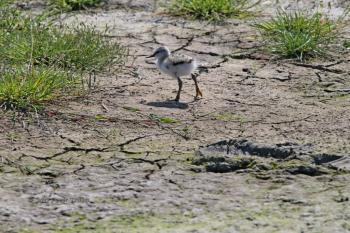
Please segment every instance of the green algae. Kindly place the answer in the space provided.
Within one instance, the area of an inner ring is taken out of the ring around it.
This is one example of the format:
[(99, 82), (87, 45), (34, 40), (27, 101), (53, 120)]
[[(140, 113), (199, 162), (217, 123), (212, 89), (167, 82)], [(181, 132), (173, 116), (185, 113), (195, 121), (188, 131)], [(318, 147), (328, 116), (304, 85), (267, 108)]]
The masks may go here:
[(227, 122), (236, 122), (245, 123), (247, 121), (246, 117), (239, 115), (234, 114), (227, 112), (223, 112), (225, 113), (218, 114), (213, 117), (215, 118), (213, 119), (222, 121)]

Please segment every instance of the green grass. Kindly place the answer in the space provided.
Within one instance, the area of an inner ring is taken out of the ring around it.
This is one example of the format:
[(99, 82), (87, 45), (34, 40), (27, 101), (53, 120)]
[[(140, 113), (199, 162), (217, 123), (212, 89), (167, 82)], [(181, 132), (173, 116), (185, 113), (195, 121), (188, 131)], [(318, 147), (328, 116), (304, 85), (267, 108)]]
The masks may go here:
[(77, 27), (62, 29), (58, 28), (49, 22), (46, 16), (40, 16), (33, 18), (22, 15), (20, 11), (7, 6), (3, 6), (0, 11), (0, 106), (8, 108), (25, 109), (33, 107), (37, 107), (46, 101), (57, 98), (62, 94), (76, 86), (82, 82), (83, 78), (99, 72), (103, 72), (112, 67), (119, 68), (123, 63), (127, 53), (126, 49), (117, 43), (113, 43), (105, 40), (103, 33), (96, 30), (95, 28), (84, 25)]
[(150, 113), (149, 118), (152, 120), (162, 123), (169, 124), (180, 123), (180, 121), (169, 117), (162, 117), (155, 114), (151, 114)]
[(343, 46), (348, 49), (350, 48), (350, 40), (347, 40), (343, 42)]
[(137, 108), (133, 107), (125, 106), (122, 108), (124, 109), (131, 112), (140, 112), (141, 110)]
[(197, 19), (212, 21), (218, 21), (223, 20), (227, 18), (236, 17), (240, 18), (252, 15), (252, 12), (247, 11), (261, 1), (258, 1), (254, 4), (250, 5), (248, 0), (175, 0), (170, 9), (170, 13), (177, 16), (182, 16)]
[(0, 34), (0, 43), (4, 45), (0, 49), (0, 59), (12, 64), (23, 64), (31, 60), (34, 65), (42, 65), (53, 66), (75, 70), (90, 72), (100, 72), (106, 67), (116, 64), (122, 63), (124, 56), (120, 56), (126, 51), (123, 47), (118, 44), (109, 42), (103, 38), (103, 34), (90, 27), (84, 25), (71, 29), (61, 30), (53, 26), (48, 25), (38, 20), (24, 19), (21, 26), (17, 26), (18, 28), (13, 28), (10, 30), (3, 30), (9, 33)]
[(73, 11), (86, 9), (90, 7), (95, 7), (102, 3), (102, 0), (50, 0), (52, 5), (56, 8), (60, 10), (67, 11)]
[(2, 107), (8, 108), (25, 109), (29, 107), (36, 106), (42, 102), (50, 100), (56, 97), (58, 94), (57, 90), (61, 90), (70, 86), (71, 82), (74, 83), (75, 77), (67, 72), (45, 67), (36, 67), (29, 71), (24, 69), (20, 69), (8, 71), (1, 76), (0, 83), (0, 103), (2, 103)]
[(321, 13), (314, 13), (312, 14), (304, 12), (287, 12), (280, 10), (275, 17), (269, 21), (261, 23), (258, 23), (254, 26), (259, 30), (262, 37), (266, 43), (268, 50), (283, 57), (297, 59), (302, 61), (308, 58), (323, 55), (325, 55), (328, 50), (329, 46), (336, 37), (336, 23), (324, 17)]
[(247, 119), (245, 117), (238, 115), (227, 112), (222, 113), (218, 114), (217, 114), (213, 117), (217, 120), (225, 121), (226, 122), (231, 122), (229, 121), (236, 122), (241, 122), (243, 123), (247, 121)]

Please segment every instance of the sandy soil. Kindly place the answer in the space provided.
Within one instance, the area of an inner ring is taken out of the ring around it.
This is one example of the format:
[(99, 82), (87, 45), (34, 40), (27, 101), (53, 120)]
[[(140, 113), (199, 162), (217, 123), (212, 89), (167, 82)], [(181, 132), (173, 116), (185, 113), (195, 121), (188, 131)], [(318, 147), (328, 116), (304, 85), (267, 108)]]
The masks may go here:
[[(96, 87), (86, 96), (75, 98), (68, 97), (51, 104), (40, 115), (1, 112), (0, 139), (0, 232), (350, 232), (350, 166), (342, 163), (343, 169), (310, 163), (309, 167), (324, 171), (319, 173), (299, 172), (294, 173), (279, 166), (288, 167), (288, 161), (274, 158), (278, 169), (268, 166), (242, 167), (226, 173), (208, 171), (208, 164), (194, 163), (209, 144), (232, 139), (245, 139), (260, 145), (298, 145), (309, 149), (312, 156), (317, 155), (348, 159), (350, 155), (350, 83), (349, 74), (350, 60), (348, 51), (340, 51), (327, 60), (314, 60), (307, 64), (277, 59), (262, 51), (256, 32), (251, 26), (257, 19), (233, 20), (217, 25), (169, 17), (161, 11), (164, 3), (149, 1), (113, 1), (103, 9), (65, 15), (63, 21), (69, 24), (82, 22), (95, 25), (99, 28), (112, 27), (107, 38), (119, 41), (130, 48), (130, 56), (125, 69), (121, 72), (97, 76)], [(167, 44), (171, 50), (195, 57), (202, 65), (199, 83), (205, 98), (194, 102), (195, 86), (190, 78), (184, 79), (184, 88), (180, 105), (170, 100), (176, 96), (177, 82), (157, 72), (152, 60), (145, 59), (157, 46)], [(269, 17), (274, 11), (275, 5), (265, 0), (259, 20)], [(340, 1), (333, 4), (336, 14), (350, 4)], [(350, 26), (342, 30), (342, 38), (350, 38)], [(300, 167), (295, 161), (304, 161), (295, 154), (291, 168)], [(259, 162), (272, 159), (259, 156)]]

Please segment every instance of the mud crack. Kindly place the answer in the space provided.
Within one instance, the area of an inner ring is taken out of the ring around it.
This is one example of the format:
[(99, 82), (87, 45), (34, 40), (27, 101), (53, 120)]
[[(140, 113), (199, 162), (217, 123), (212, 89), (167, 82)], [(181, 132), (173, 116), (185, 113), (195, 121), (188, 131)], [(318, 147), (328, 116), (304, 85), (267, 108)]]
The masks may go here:
[(298, 66), (308, 68), (314, 69), (327, 72), (338, 74), (347, 74), (350, 72), (343, 71), (345, 70), (337, 69), (333, 69), (327, 68), (330, 66), (318, 65), (311, 64), (299, 63), (289, 63), (296, 66)]

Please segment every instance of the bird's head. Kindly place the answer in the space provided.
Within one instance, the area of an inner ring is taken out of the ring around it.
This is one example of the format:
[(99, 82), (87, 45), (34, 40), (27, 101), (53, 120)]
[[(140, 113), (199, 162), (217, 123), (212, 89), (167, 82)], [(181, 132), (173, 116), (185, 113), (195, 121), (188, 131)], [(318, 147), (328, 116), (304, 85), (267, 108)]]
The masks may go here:
[(158, 59), (164, 58), (169, 56), (170, 55), (170, 51), (167, 47), (163, 46), (165, 47), (160, 47), (155, 50), (152, 55), (151, 55), (146, 58), (156, 57)]

